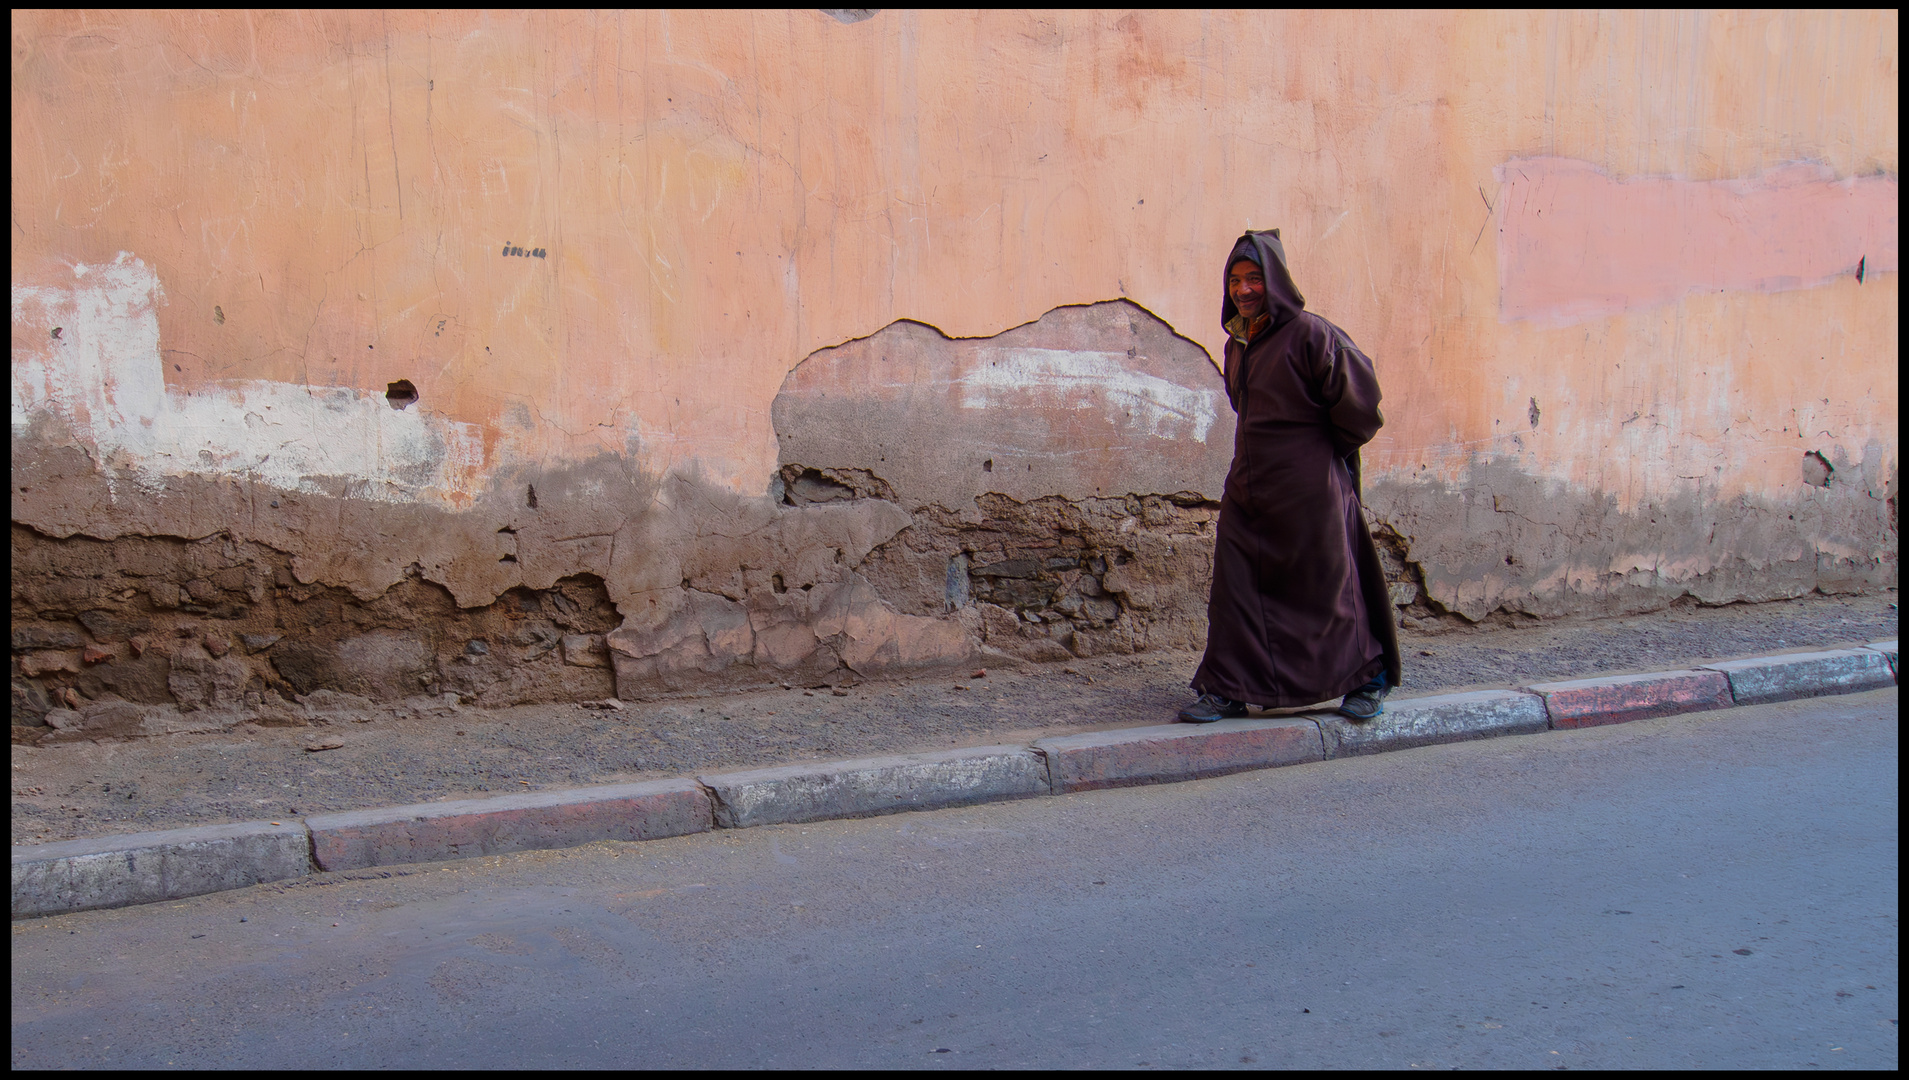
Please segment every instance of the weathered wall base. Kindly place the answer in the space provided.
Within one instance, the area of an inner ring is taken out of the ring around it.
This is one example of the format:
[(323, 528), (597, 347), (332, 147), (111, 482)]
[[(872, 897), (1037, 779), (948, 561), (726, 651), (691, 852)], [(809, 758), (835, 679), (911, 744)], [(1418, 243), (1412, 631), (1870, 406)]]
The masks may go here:
[[(977, 499), (978, 518), (931, 506), (917, 510), (908, 526), (833, 579), (792, 587), (781, 571), (733, 596), (691, 588), (685, 602), (659, 628), (611, 633), (619, 694), (632, 698), (718, 687), (832, 684), (901, 671), (933, 670), (993, 659), (1051, 660), (1162, 647), (1191, 647), (1203, 640), (1215, 507), (1196, 496), (1069, 500), (1053, 496), (1023, 504), (1000, 494)], [(790, 493), (824, 491), (816, 470), (797, 468)], [(870, 514), (903, 514), (890, 502), (855, 497), (839, 507), (870, 507)]]
[(339, 586), (300, 581), (293, 554), (226, 532), (191, 540), (174, 536), (52, 537), (20, 524), (12, 526), (14, 724), (45, 734), (48, 711), (67, 708), (91, 716), (101, 702), (172, 708), (112, 712), (111, 732), (90, 724), (89, 734), (148, 734), (236, 722), (236, 711), (264, 712), (327, 690), (383, 702), (455, 693), (460, 700), (491, 706), (619, 696), (629, 699), (794, 682), (813, 686), (1005, 658), (1042, 660), (1197, 643), (1203, 632), (1213, 506), (1185, 496), (1067, 501), (1054, 497), (1027, 504), (989, 495), (977, 521), (934, 507), (910, 517), (891, 502), (864, 498), (805, 507), (742, 499), (723, 521), (701, 520), (704, 535), (725, 541), (700, 545), (682, 586), (630, 598), (640, 616), (667, 609), (658, 626), (623, 618), (595, 574), (572, 575), (544, 589), (515, 585), (493, 603), (467, 608), (416, 568), (369, 600)]
[(977, 499), (979, 521), (938, 506), (917, 510), (913, 527), (871, 554), (866, 574), (878, 591), (901, 611), (918, 614), (973, 609), (972, 622), (988, 645), (1032, 661), (1197, 646), (1203, 642), (1217, 505), (1191, 493), (1069, 500), (1054, 495), (1024, 503), (994, 493)]
[(1828, 456), (1836, 463), (1813, 483), (1800, 480), (1786, 497), (1715, 498), (1697, 485), (1683, 498), (1653, 501), (1626, 512), (1614, 495), (1576, 491), (1526, 472), (1512, 462), (1480, 460), (1454, 485), (1389, 477), (1367, 486), (1367, 516), (1378, 527), (1398, 579), (1418, 586), (1393, 589), (1414, 619), (1450, 613), (1476, 623), (1499, 611), (1547, 618), (1576, 615), (1615, 616), (1663, 609), (1686, 595), (1706, 604), (1767, 601), (1815, 593), (1852, 593), (1896, 586), (1899, 574), (1898, 466), (1874, 444), (1859, 462), (1837, 447)]
[[(361, 600), (346, 589), (298, 582), (286, 552), (224, 533), (191, 541), (174, 537), (52, 538), (16, 524), (12, 529), (12, 693), (14, 726), (41, 727), (52, 708), (84, 711), (99, 701), (175, 707), (180, 713), (226, 714), (264, 709), (268, 702), (299, 701), (323, 689), (384, 702), (454, 693), (460, 700), (489, 705), (602, 698), (614, 689), (603, 635), (620, 621), (600, 580), (588, 575), (568, 576), (546, 589), (513, 588), (491, 605), (460, 609), (445, 588), (411, 575), (372, 600)], [(150, 709), (138, 716), (164, 725)]]

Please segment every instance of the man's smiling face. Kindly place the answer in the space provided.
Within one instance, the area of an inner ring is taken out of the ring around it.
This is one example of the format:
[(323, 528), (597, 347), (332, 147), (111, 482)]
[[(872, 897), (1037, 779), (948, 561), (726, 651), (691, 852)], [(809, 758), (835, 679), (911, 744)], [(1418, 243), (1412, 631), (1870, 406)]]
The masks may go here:
[(1265, 310), (1265, 278), (1261, 268), (1250, 260), (1241, 259), (1232, 264), (1228, 272), (1227, 285), (1229, 295), (1239, 313), (1249, 319), (1255, 318)]

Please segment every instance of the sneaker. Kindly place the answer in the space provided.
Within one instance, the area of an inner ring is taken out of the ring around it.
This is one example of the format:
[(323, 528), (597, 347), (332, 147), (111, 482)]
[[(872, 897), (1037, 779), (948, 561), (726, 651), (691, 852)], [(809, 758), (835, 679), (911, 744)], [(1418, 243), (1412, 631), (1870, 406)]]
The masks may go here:
[(1385, 674), (1381, 674), (1346, 696), (1337, 710), (1339, 714), (1356, 721), (1366, 721), (1377, 717), (1384, 712), (1383, 700), (1389, 691)]
[(1233, 701), (1217, 694), (1205, 693), (1195, 702), (1179, 710), (1178, 717), (1180, 721), (1188, 723), (1210, 723), (1223, 719), (1244, 716), (1246, 712), (1246, 703)]

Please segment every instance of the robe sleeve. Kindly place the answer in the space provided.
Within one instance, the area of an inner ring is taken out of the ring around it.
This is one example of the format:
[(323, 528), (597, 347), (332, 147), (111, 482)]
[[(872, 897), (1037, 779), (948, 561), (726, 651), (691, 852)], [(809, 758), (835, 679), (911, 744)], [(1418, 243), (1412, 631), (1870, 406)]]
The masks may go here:
[(1333, 333), (1324, 346), (1318, 391), (1327, 412), (1335, 449), (1342, 456), (1353, 453), (1374, 437), (1384, 422), (1379, 406), (1381, 395), (1375, 371), (1369, 358), (1340, 333)]

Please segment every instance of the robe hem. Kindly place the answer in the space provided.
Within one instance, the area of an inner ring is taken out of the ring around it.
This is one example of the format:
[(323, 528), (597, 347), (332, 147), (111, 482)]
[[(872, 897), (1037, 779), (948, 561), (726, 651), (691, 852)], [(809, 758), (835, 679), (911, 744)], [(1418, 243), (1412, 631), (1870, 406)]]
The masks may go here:
[(1292, 708), (1326, 702), (1334, 698), (1341, 698), (1362, 686), (1388, 668), (1387, 658), (1383, 655), (1368, 662), (1358, 670), (1365, 673), (1349, 681), (1342, 690), (1313, 697), (1285, 695), (1224, 688), (1202, 680), (1198, 675), (1187, 685), (1198, 693), (1219, 693), (1234, 701), (1249, 703), (1263, 710)]

